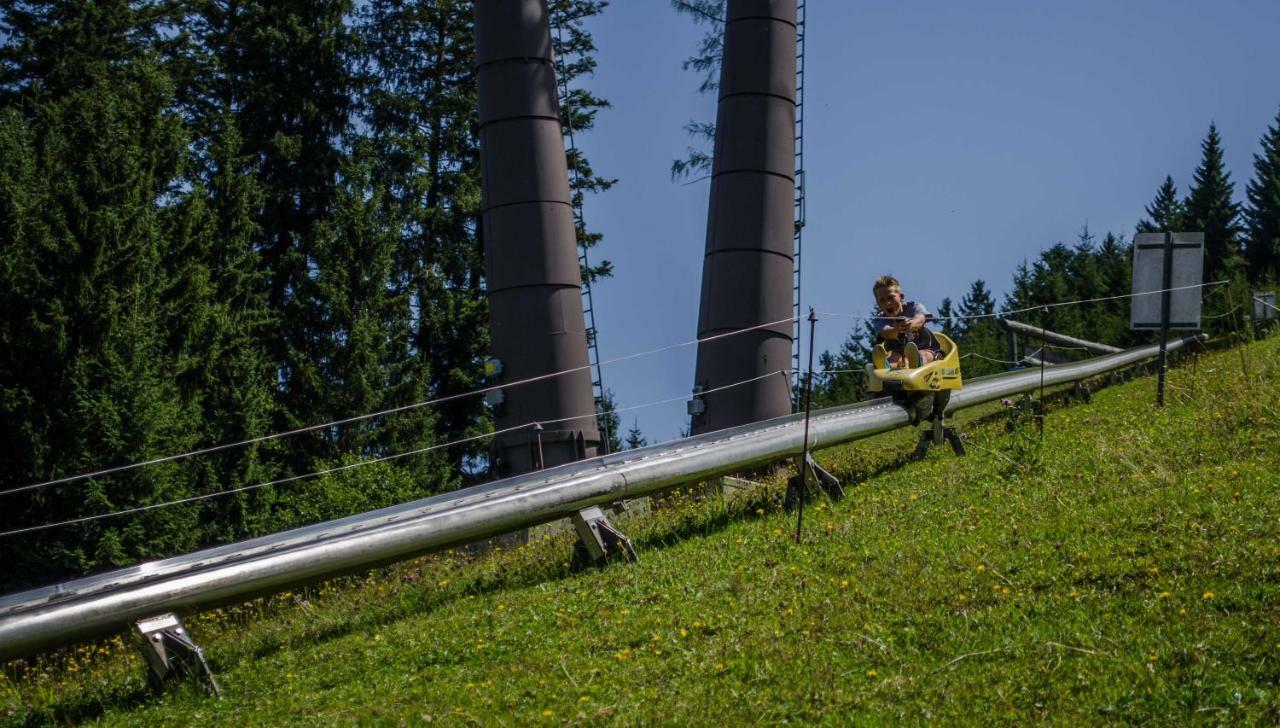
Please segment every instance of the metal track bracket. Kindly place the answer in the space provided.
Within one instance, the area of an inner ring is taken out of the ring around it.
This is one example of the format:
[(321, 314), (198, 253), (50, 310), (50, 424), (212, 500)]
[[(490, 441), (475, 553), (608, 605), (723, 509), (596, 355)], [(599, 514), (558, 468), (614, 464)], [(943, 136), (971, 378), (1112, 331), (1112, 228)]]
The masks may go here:
[(194, 682), (199, 682), (213, 695), (221, 697), (220, 689), (202, 650), (190, 637), (177, 615), (170, 613), (160, 615), (135, 622), (135, 628), (142, 640), (142, 649), (149, 668), (149, 682), (157, 692), (163, 691), (165, 684), (175, 677), (181, 677)]
[(957, 431), (952, 427), (945, 425), (940, 417), (931, 421), (931, 426), (921, 432), (917, 448), (911, 458), (918, 461), (924, 458), (932, 445), (942, 445), (944, 442), (950, 444), (955, 455), (963, 457), (967, 454), (962, 441)]
[(810, 477), (805, 480), (800, 458), (796, 457), (796, 463), (798, 474), (790, 477), (788, 483), (784, 506), (789, 511), (798, 505), (802, 496), (807, 504), (817, 496), (817, 486), (821, 488), (832, 501), (840, 501), (844, 496), (844, 490), (839, 480), (833, 475), (817, 464), (812, 455), (808, 454), (803, 465), (808, 468)]
[(966, 452), (961, 438), (956, 430), (946, 424), (945, 414), (952, 392), (944, 390), (915, 398), (911, 411), (914, 424), (926, 424), (927, 426), (921, 433), (917, 447), (912, 456), (913, 461), (923, 459), (932, 445), (950, 444), (955, 455), (964, 456)]
[(592, 506), (572, 514), (570, 518), (579, 536), (579, 540), (575, 547), (575, 560), (594, 565), (600, 565), (615, 557), (621, 556), (629, 561), (638, 561), (638, 556), (629, 538), (614, 526), (598, 506)]

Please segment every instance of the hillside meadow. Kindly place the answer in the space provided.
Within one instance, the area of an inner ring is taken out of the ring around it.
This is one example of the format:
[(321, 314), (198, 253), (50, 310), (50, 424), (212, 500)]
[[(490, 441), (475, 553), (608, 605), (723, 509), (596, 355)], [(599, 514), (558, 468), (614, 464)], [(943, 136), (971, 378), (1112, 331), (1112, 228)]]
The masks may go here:
[(959, 459), (940, 447), (921, 462), (906, 462), (916, 435), (900, 430), (818, 454), (820, 461), (846, 481), (847, 498), (806, 507), (801, 545), (794, 542), (795, 516), (781, 509), (784, 472), (757, 474), (764, 486), (725, 500), (695, 488), (657, 500), (653, 513), (620, 522), (639, 548), (640, 562), (572, 570), (568, 534), (543, 535), (527, 546), (479, 555), (450, 552), (188, 619), (213, 664), (225, 696), (218, 701), (187, 684), (156, 697), (148, 689), (141, 657), (120, 637), (6, 667), (0, 687), (0, 722), (16, 725), (86, 722), (114, 725), (388, 724), (509, 725), (820, 723), (837, 724), (1118, 723), (1275, 725), (1280, 717), (1280, 337), (1187, 358), (1169, 373), (1168, 406), (1156, 410), (1151, 375), (1099, 389), (1088, 404), (1059, 402), (1048, 411), (1043, 436), (1014, 410), (994, 404), (960, 416), (970, 455)]

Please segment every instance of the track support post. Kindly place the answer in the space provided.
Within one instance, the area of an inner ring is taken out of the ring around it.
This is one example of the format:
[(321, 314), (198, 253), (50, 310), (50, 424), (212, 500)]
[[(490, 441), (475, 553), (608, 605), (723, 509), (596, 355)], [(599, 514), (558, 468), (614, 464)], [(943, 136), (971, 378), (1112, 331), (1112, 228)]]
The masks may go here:
[(913, 411), (913, 423), (926, 423), (928, 426), (921, 432), (917, 447), (912, 456), (912, 460), (921, 460), (926, 456), (931, 446), (949, 443), (956, 457), (967, 455), (962, 439), (954, 428), (946, 424), (945, 413), (950, 397), (950, 390), (944, 390), (919, 398)]
[[(820, 487), (834, 503), (844, 498), (844, 491), (839, 479), (817, 464), (811, 453), (807, 453), (795, 459), (797, 474), (789, 477), (784, 504), (786, 511), (794, 510), (802, 502), (809, 502), (818, 494), (815, 485)], [(809, 478), (805, 477), (805, 468), (807, 468)]]
[(638, 561), (638, 556), (630, 539), (617, 529), (598, 506), (592, 506), (572, 514), (570, 518), (580, 538), (574, 549), (574, 561), (583, 565), (602, 565), (612, 558), (620, 556), (629, 561)]
[(176, 614), (166, 613), (157, 616), (137, 621), (134, 626), (142, 641), (142, 649), (149, 668), (149, 681), (156, 692), (162, 692), (169, 681), (178, 677), (201, 683), (206, 690), (217, 697), (221, 696), (220, 689), (201, 648), (193, 641)]

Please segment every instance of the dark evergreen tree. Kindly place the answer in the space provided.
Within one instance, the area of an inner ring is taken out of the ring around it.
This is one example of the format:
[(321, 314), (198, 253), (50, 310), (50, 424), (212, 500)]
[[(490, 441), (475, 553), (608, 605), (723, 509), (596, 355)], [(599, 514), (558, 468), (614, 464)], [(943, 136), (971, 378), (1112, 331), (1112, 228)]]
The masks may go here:
[[(1108, 233), (1095, 251), (1099, 298), (1121, 296), (1130, 292), (1132, 285), (1132, 258), (1131, 247), (1114, 234)], [(1129, 327), (1130, 300), (1125, 298), (1113, 298), (1091, 306), (1094, 316), (1090, 321), (1092, 333), (1083, 337), (1115, 346), (1125, 347), (1135, 343), (1135, 338)]]
[(617, 411), (612, 390), (605, 390), (602, 400), (598, 405), (597, 425), (610, 453), (619, 452), (622, 448), (622, 440), (620, 420)]
[(149, 58), (161, 46), (162, 28), (173, 6), (155, 1), (107, 0), (90, 4), (47, 0), (0, 0), (0, 100), (7, 105), (33, 92), (48, 98), (61, 98), (66, 94), (82, 90), (98, 82), (120, 68)]
[(1240, 206), (1233, 200), (1234, 186), (1224, 166), (1221, 142), (1216, 126), (1212, 124), (1202, 145), (1202, 159), (1195, 172), (1193, 185), (1185, 202), (1186, 215), (1184, 223), (1189, 231), (1203, 232), (1205, 236), (1205, 254), (1204, 277), (1205, 282), (1231, 276), (1240, 266), (1240, 239), (1242, 230), (1240, 223)]
[[(554, 0), (550, 5), (553, 45), (558, 64), (557, 77), (567, 94), (561, 93), (560, 114), (565, 137), (573, 205), (580, 212), (583, 208), (585, 194), (607, 191), (617, 181), (598, 175), (580, 149), (576, 148), (576, 138), (593, 128), (597, 114), (610, 106), (608, 101), (591, 92), (582, 85), (581, 80), (593, 73), (596, 66), (594, 39), (584, 26), (585, 20), (601, 13), (607, 4), (604, 0)], [(586, 252), (598, 245), (602, 238), (602, 234), (586, 229), (582, 215), (577, 215), (577, 240), (581, 249)], [(591, 282), (612, 275), (612, 263), (606, 259), (584, 267), (583, 277)]]
[[(407, 3), (396, 0), (375, 0), (362, 8), (359, 20), (362, 45), (359, 112), (376, 165), (372, 177), (383, 190), (380, 215), (398, 238), (394, 280), (408, 293), (410, 305), (410, 349), (416, 378), (426, 383), (428, 397), (450, 396), (483, 386), (482, 360), (488, 350), (487, 307), (482, 284), (479, 165), (472, 3), (468, 0), (427, 0)], [(479, 434), (492, 428), (480, 398), (458, 398), (437, 407), (439, 440), (452, 440)], [(485, 449), (483, 443), (448, 449), (453, 472)]]
[[(870, 353), (877, 335), (869, 319), (854, 327), (837, 352), (824, 351), (819, 356), (819, 371), (814, 372), (813, 406), (817, 408), (853, 403), (863, 398), (866, 391), (866, 380), (865, 367), (871, 361)], [(807, 388), (807, 372), (801, 378), (801, 386), (797, 388), (797, 397), (802, 397)], [(803, 398), (798, 403), (803, 404)]]
[(980, 279), (973, 282), (958, 306), (958, 313), (963, 319), (960, 323), (960, 339), (958, 343), (962, 355), (966, 356), (964, 363), (964, 372), (971, 376), (1004, 370), (1005, 366), (989, 361), (1004, 359), (1004, 336), (994, 316), (996, 301), (984, 281)]
[(1254, 155), (1254, 175), (1246, 187), (1248, 203), (1244, 211), (1248, 234), (1246, 252), (1250, 277), (1254, 280), (1272, 282), (1280, 277), (1280, 113), (1260, 141), (1260, 151)]
[[(4, 72), (9, 104), (0, 118), (0, 217), (0, 247), (5, 251), (0, 276), (0, 441), (6, 467), (0, 475), (0, 490), (180, 451), (194, 444), (195, 411), (175, 383), (177, 373), (166, 334), (166, 293), (175, 284), (164, 262), (184, 193), (177, 184), (186, 142), (179, 118), (172, 113), (172, 84), (155, 56), (149, 7), (125, 3), (80, 4), (24, 3), (7, 5)], [(104, 520), (6, 540), (0, 546), (6, 585), (43, 581), (194, 547), (198, 542), (197, 509), (191, 507)], [(192, 494), (191, 477), (172, 464), (34, 490), (10, 497), (0, 512), (0, 528), (14, 528), (145, 505)]]
[[(224, 77), (198, 88), (210, 88), (221, 109), (230, 109), (243, 140), (242, 152), (254, 161), (253, 171), (262, 190), (262, 204), (255, 221), (258, 230), (254, 241), (266, 279), (267, 306), (278, 315), (279, 328), (265, 337), (279, 380), (277, 417), (272, 429), (287, 429), (328, 419), (340, 409), (325, 381), (314, 373), (329, 341), (340, 334), (325, 317), (324, 301), (317, 299), (316, 280), (327, 270), (317, 231), (332, 223), (340, 169), (345, 153), (341, 142), (349, 127), (353, 84), (349, 64), (354, 48), (354, 37), (345, 20), (353, 8), (349, 0), (258, 2), (251, 0), (241, 3), (212, 2), (199, 6), (208, 18), (210, 32), (203, 56), (213, 58)], [(335, 438), (323, 431), (290, 439), (290, 468), (309, 470), (315, 458), (335, 458)]]
[[(703, 94), (714, 94), (718, 89), (723, 43), (725, 0), (672, 0), (672, 6), (676, 11), (689, 17), (695, 25), (708, 26), (695, 53), (683, 62), (682, 69), (692, 71), (700, 76), (699, 92)], [(684, 126), (685, 130), (698, 146), (687, 147), (685, 158), (673, 160), (671, 171), (673, 182), (691, 178), (700, 179), (711, 173), (712, 155), (706, 148), (714, 140), (716, 124), (703, 121), (691, 120)]]
[(936, 330), (953, 339), (960, 335), (962, 328), (962, 321), (957, 318), (957, 312), (950, 297), (944, 297), (938, 308), (933, 326)]
[(1140, 221), (1136, 227), (1138, 233), (1169, 232), (1183, 231), (1184, 227), (1185, 209), (1183, 202), (1178, 198), (1177, 190), (1171, 176), (1166, 176), (1154, 199), (1146, 208), (1147, 218)]
[[(207, 146), (207, 159), (190, 163), (192, 189), (175, 211), (179, 222), (164, 257), (175, 282), (165, 294), (166, 325), (171, 355), (177, 362), (176, 381), (185, 398), (199, 406), (197, 429), (201, 445), (240, 441), (270, 432), (275, 404), (276, 368), (267, 353), (266, 335), (276, 329), (274, 313), (266, 308), (266, 278), (252, 241), (258, 228), (253, 218), (263, 195), (243, 152), (234, 119), (223, 116)], [(279, 473), (280, 451), (289, 443), (279, 442), (228, 450), (185, 463), (183, 467), (193, 472), (203, 493), (274, 479)], [(273, 488), (263, 488), (202, 502), (203, 541), (225, 541), (260, 533), (277, 526), (272, 516)]]
[[(995, 300), (984, 281), (980, 279), (972, 283), (969, 290), (962, 299), (958, 309), (958, 314), (963, 318), (962, 325), (963, 332), (967, 333), (981, 325), (983, 321), (990, 319), (995, 310)], [(982, 316), (986, 318), (973, 318)]]
[(624, 443), (625, 449), (631, 450), (647, 446), (649, 442), (644, 438), (636, 420), (628, 431)]

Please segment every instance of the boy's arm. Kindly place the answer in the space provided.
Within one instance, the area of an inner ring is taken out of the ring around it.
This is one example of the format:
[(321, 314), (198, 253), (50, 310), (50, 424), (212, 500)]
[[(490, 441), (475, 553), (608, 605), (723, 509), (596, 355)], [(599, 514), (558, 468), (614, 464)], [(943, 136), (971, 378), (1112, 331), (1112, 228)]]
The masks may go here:
[(926, 315), (923, 313), (919, 313), (905, 322), (907, 330), (914, 332), (918, 331), (923, 327), (926, 322)]
[(890, 323), (881, 327), (878, 334), (883, 338), (889, 340), (897, 340), (900, 330), (900, 323)]

